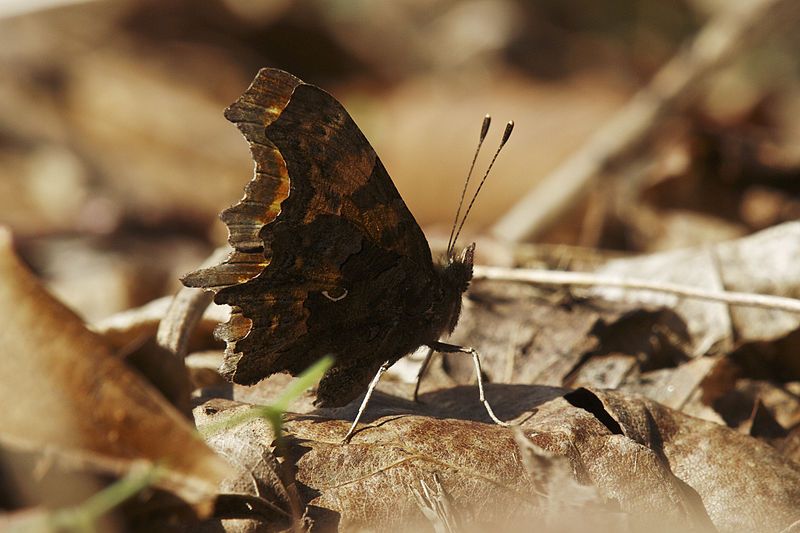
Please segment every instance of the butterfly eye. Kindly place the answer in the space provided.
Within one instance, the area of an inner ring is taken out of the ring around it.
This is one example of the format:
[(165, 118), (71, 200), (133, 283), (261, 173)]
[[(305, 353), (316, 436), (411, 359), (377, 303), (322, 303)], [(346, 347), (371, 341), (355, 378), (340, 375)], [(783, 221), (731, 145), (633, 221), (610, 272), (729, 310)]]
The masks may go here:
[(347, 289), (341, 287), (337, 287), (329, 291), (322, 291), (322, 295), (334, 302), (340, 301), (346, 297), (348, 293)]

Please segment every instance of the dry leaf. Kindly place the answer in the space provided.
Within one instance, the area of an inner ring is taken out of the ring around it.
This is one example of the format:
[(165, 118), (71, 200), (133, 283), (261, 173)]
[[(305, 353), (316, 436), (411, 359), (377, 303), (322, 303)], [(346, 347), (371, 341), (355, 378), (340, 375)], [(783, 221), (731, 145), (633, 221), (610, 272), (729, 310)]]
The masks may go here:
[[(9, 233), (4, 229), (0, 234), (0, 299), (3, 311), (0, 341), (6, 350), (0, 361), (0, 372), (3, 382), (0, 392), (0, 402), (9, 407), (0, 416), (0, 439), (9, 450), (35, 450), (59, 464), (80, 470), (82, 465), (90, 472), (120, 474), (126, 471), (132, 462), (146, 460), (163, 465), (168, 473), (158, 482), (190, 502), (206, 502), (216, 494), (216, 484), (229, 472), (227, 464), (207, 448), (198, 437), (193, 427), (147, 383), (115, 357), (101, 336), (88, 330), (77, 316), (47, 293), (13, 253)], [(15, 472), (24, 479), (26, 472)]]
[[(520, 426), (527, 440), (551, 455), (568, 459), (573, 480), (594, 486), (599, 497), (575, 498), (594, 507), (591, 514), (607, 518), (612, 524), (628, 524), (632, 530), (778, 531), (800, 517), (800, 467), (764, 443), (715, 424), (689, 417), (641, 397), (579, 389), (566, 394), (554, 388), (517, 385), (492, 385), (486, 392), (498, 415), (507, 418), (526, 412), (530, 414)], [(278, 457), (281, 468), (291, 470), (299, 493), (317, 527), (337, 525), (345, 531), (365, 527), (382, 529), (410, 529), (428, 523), (415, 495), (422, 481), (433, 487), (437, 476), (459, 520), (494, 529), (540, 521), (557, 489), (543, 490), (549, 476), (563, 475), (563, 468), (545, 461), (541, 475), (530, 475), (531, 464), (519, 450), (511, 430), (482, 422), (486, 418), (474, 387), (458, 387), (423, 396), (422, 405), (379, 394), (367, 411), (366, 421), (348, 446), (339, 443), (357, 406), (320, 410), (304, 415), (288, 415), (286, 448)], [(267, 423), (257, 419), (217, 440), (255, 454), (251, 460), (275, 467), (276, 463), (263, 461)], [(207, 423), (226, 418), (249, 406), (213, 400), (195, 412)], [(281, 476), (272, 472), (261, 481), (268, 486)], [(626, 517), (608, 518), (615, 505)], [(559, 505), (579, 505), (568, 499)]]
[[(524, 284), (482, 281), (474, 284), (467, 295), (460, 323), (452, 338), (452, 342), (473, 347), (481, 354), (482, 368), (494, 382), (560, 385), (591, 355), (622, 354), (635, 356), (642, 368), (672, 366), (687, 358), (681, 346), (685, 336), (684, 325), (670, 310), (648, 310), (612, 302), (576, 300), (567, 296), (558, 301), (546, 298), (539, 289)], [(474, 369), (468, 358), (456, 355), (447, 357), (448, 372), (462, 383), (472, 382)]]
[[(599, 274), (677, 283), (708, 289), (759, 293), (793, 297), (800, 294), (800, 279), (794, 266), (800, 262), (800, 223), (792, 222), (775, 227), (744, 238), (701, 248), (661, 253), (629, 259), (613, 260), (597, 270)], [(691, 299), (682, 299), (672, 294), (630, 291), (623, 292), (618, 289), (598, 288), (595, 293), (612, 300), (632, 299), (654, 305), (661, 305), (674, 309), (686, 323), (691, 337), (691, 353), (696, 356), (712, 353), (725, 353), (734, 347), (735, 342), (772, 341), (798, 329), (800, 316), (785, 312), (753, 307), (734, 306)]]

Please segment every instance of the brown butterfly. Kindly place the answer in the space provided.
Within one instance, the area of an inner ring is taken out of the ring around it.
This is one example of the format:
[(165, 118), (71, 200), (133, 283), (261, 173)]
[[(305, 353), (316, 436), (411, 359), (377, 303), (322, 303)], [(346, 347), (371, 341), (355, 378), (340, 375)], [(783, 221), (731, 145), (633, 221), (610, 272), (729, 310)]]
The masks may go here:
[[(217, 329), (217, 334), (228, 343), (221, 371), (226, 378), (239, 384), (253, 384), (276, 372), (299, 373), (329, 353), (336, 359), (318, 385), (316, 405), (333, 407), (345, 405), (368, 390), (355, 421), (345, 438), (349, 439), (380, 375), (399, 359), (425, 345), (436, 351), (470, 353), (480, 368), (475, 350), (438, 342), (441, 337), (452, 332), (459, 319), (462, 297), (472, 277), (474, 243), (456, 254), (455, 243), (464, 221), (452, 235), (444, 259), (434, 262), (426, 238), (370, 144), (341, 104), (329, 94), (279, 69), (262, 69), (242, 96), (224, 112), (226, 117), (240, 129), (250, 146), (256, 169), (241, 201), (220, 214), (229, 229), (232, 253), (222, 264), (191, 273), (182, 280), (186, 286), (215, 290), (215, 303), (232, 305), (232, 318)], [(481, 400), (494, 421), (499, 422), (484, 399), (481, 381)], [(489, 126), (488, 115), (481, 130), (481, 144)], [(507, 140), (514, 123), (508, 123), (501, 147)]]

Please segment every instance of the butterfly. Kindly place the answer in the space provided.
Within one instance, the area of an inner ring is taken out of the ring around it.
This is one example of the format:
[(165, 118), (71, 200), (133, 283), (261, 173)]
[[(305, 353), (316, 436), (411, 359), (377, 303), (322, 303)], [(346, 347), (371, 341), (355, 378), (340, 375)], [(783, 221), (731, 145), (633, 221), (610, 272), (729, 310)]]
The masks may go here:
[[(480, 363), (474, 350), (443, 343), (438, 340), (453, 331), (460, 317), (462, 296), (472, 279), (474, 243), (456, 252), (454, 232), (444, 257), (434, 261), (425, 235), (404, 202), (378, 156), (344, 107), (330, 94), (280, 69), (261, 69), (250, 86), (225, 112), (225, 117), (236, 125), (249, 144), (256, 169), (241, 201), (221, 213), (233, 250), (223, 263), (188, 274), (182, 280), (186, 286), (214, 290), (216, 303), (232, 306), (231, 319), (217, 328), (217, 335), (227, 342), (221, 373), (230, 381), (249, 386), (276, 372), (300, 373), (328, 353), (336, 360), (319, 382), (315, 404), (322, 407), (344, 406), (368, 390), (346, 439), (350, 438), (380, 375), (399, 359), (425, 345), (436, 351), (472, 353), (478, 367)], [(481, 143), (489, 128), (488, 115), (481, 133)], [(492, 418), (499, 423), (485, 399), (480, 395)], [(501, 148), (514, 125), (509, 123)]]

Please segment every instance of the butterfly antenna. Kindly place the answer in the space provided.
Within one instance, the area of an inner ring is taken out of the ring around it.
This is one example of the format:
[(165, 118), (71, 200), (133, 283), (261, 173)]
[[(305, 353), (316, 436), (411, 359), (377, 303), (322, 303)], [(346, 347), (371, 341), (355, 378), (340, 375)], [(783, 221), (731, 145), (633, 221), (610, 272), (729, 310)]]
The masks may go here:
[(479, 142), (475, 151), (473, 159), (466, 179), (464, 185), (459, 203), (457, 212), (455, 216), (448, 243), (447, 250), (448, 257), (452, 252), (455, 242), (453, 238), (455, 233), (461, 211), (463, 205), (468, 184), (475, 166), (481, 147), (490, 127), (491, 119), (490, 115), (486, 114), (483, 120)]
[(468, 206), (456, 232), (452, 240), (452, 246), (454, 247), (459, 235), (470, 212), (476, 199), (488, 176), (496, 160), (504, 146), (508, 141), (513, 130), (514, 125), (514, 121), (509, 121), (506, 126), (502, 139), (483, 177)]

